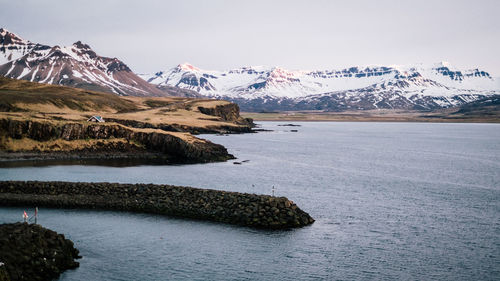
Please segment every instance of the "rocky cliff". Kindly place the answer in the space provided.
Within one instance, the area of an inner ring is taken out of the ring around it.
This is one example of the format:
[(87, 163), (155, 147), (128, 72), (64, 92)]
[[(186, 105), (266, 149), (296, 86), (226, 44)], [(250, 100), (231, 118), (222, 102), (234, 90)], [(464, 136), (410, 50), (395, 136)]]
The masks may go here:
[[(8, 150), (5, 143), (9, 139), (17, 140), (28, 139), (40, 142), (45, 142), (58, 139), (66, 141), (83, 140), (103, 140), (100, 144), (100, 148), (94, 152), (114, 152), (114, 149), (129, 151), (135, 154), (142, 152), (153, 152), (168, 162), (201, 162), (222, 161), (233, 158), (223, 146), (204, 140), (196, 138), (188, 134), (166, 132), (159, 130), (130, 128), (116, 123), (62, 122), (50, 121), (22, 120), (10, 118), (0, 119), (0, 128), (2, 140), (0, 147), (4, 146), (2, 150)], [(122, 140), (121, 145), (117, 146), (116, 141), (112, 140)], [(93, 151), (88, 146), (84, 148)], [(68, 152), (78, 152), (76, 149)]]
[(238, 105), (234, 103), (228, 103), (226, 104), (218, 105), (214, 107), (207, 107), (199, 106), (198, 109), (201, 113), (208, 115), (216, 116), (222, 118), (222, 120), (237, 123), (235, 124), (248, 125), (253, 126), (253, 120), (249, 118), (242, 118), (240, 115), (240, 110)]

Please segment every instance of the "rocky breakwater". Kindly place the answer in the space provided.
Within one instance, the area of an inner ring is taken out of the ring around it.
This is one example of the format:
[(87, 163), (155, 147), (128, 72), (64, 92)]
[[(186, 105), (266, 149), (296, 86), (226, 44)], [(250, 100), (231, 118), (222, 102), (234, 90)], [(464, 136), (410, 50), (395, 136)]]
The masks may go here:
[(65, 270), (78, 267), (79, 263), (74, 260), (80, 257), (78, 250), (74, 248), (73, 242), (67, 239), (63, 235), (37, 225), (24, 223), (16, 223), (12, 224), (0, 224), (0, 280), (28, 280), (32, 281), (41, 280), (52, 280), (56, 278)]
[(10, 138), (15, 139), (25, 138), (41, 142), (61, 139), (65, 141), (82, 140), (111, 140), (120, 139), (126, 142), (119, 147), (121, 151), (115, 151), (116, 142), (104, 143), (98, 147), (86, 147), (84, 151), (69, 151), (73, 152), (94, 152), (98, 153), (129, 152), (139, 154), (143, 152), (156, 153), (155, 157), (164, 158), (166, 162), (185, 163), (223, 161), (235, 158), (221, 145), (215, 144), (209, 141), (197, 138), (187, 133), (177, 133), (151, 129), (137, 129), (114, 123), (98, 123), (59, 121), (25, 120), (9, 118), (0, 119), (0, 130), (3, 140)]
[(166, 185), (139, 184), (94, 183), (19, 181), (0, 181), (0, 205), (19, 205), (42, 206), (61, 208), (84, 208), (118, 210), (151, 213), (180, 217), (214, 221), (260, 228), (275, 229), (282, 229), (306, 226), (313, 223), (314, 219), (299, 208), (296, 204), (284, 197), (276, 197), (265, 195), (261, 195)]

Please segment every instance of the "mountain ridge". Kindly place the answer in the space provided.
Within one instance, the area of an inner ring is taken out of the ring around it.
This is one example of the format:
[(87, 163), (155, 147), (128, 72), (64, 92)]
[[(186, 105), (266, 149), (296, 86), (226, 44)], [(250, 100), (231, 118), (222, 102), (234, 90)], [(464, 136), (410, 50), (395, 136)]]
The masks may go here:
[(139, 75), (147, 81), (159, 85), (166, 85), (193, 90), (205, 96), (224, 99), (239, 103), (243, 110), (249, 111), (270, 110), (327, 110), (334, 111), (341, 110), (386, 108), (427, 110), (457, 106), (488, 96), (500, 94), (500, 80), (493, 77), (487, 72), (479, 69), (461, 70), (453, 67), (446, 63), (441, 63), (428, 67), (419, 65), (415, 66), (381, 66), (353, 67), (336, 70), (296, 70), (292, 71), (279, 67), (244, 67), (223, 71), (206, 71), (184, 62), (168, 70), (156, 72), (152, 75)]
[(0, 32), (0, 75), (5, 77), (30, 81), (60, 85), (114, 93), (120, 95), (147, 96), (164, 96), (168, 95), (181, 96), (197, 96), (194, 92), (168, 86), (159, 87), (148, 83), (139, 77), (122, 61), (117, 58), (100, 56), (87, 44), (78, 41), (69, 46), (50, 46), (31, 42), (1, 27)]

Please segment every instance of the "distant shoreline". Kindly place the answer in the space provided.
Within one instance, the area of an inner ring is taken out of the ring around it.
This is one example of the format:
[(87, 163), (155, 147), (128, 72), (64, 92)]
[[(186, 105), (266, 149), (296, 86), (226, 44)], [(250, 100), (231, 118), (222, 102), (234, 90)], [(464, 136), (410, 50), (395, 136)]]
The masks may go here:
[(483, 115), (475, 114), (471, 115), (465, 114), (458, 114), (445, 110), (425, 112), (421, 111), (382, 110), (369, 110), (365, 111), (353, 111), (333, 112), (311, 111), (294, 111), (272, 112), (263, 112), (259, 113), (251, 112), (241, 112), (243, 118), (251, 118), (255, 121), (269, 121), (298, 122), (389, 122), (407, 122), (430, 123), (500, 123), (500, 114)]

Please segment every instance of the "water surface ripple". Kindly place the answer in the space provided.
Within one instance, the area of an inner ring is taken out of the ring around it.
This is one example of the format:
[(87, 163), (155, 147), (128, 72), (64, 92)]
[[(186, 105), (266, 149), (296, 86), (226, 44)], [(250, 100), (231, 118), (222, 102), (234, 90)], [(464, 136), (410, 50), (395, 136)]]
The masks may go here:
[[(312, 226), (288, 231), (265, 231), (214, 223), (169, 218), (151, 215), (101, 211), (40, 209), (42, 225), (63, 233), (74, 241), (83, 256), (80, 268), (65, 272), (60, 280), (350, 280), (354, 279), (397, 280), (500, 280), (500, 125), (492, 124), (358, 123), (300, 123), (301, 127), (281, 127), (275, 122), (263, 122), (263, 127), (276, 131), (254, 134), (223, 136), (203, 136), (225, 146), (241, 160), (251, 160), (236, 166), (232, 162), (198, 165), (113, 167), (69, 165), (60, 166), (0, 168), (0, 180), (15, 180), (105, 181), (128, 183), (159, 183), (268, 194), (275, 185), (277, 195), (287, 196), (317, 220)], [(1, 207), (0, 222), (20, 221), (22, 208)]]

